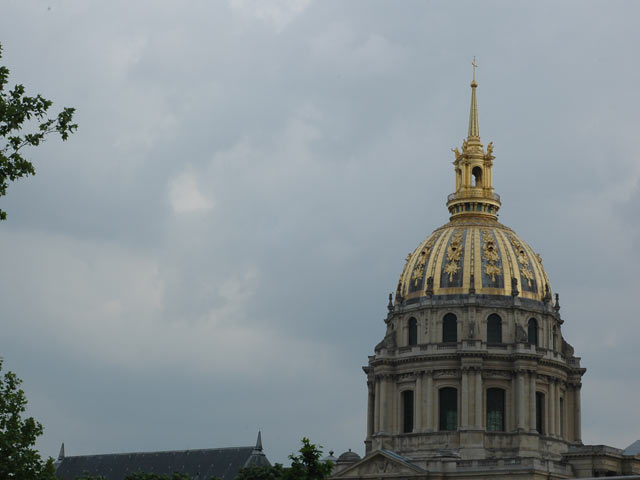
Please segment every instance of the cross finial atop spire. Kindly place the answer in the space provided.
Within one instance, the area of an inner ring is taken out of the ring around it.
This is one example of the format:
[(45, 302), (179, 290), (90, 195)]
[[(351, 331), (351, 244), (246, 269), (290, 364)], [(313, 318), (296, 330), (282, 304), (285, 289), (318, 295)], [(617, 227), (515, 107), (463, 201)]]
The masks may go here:
[(472, 84), (476, 84), (476, 69), (478, 66), (476, 62), (476, 58), (474, 55), (473, 60), (472, 62), (471, 62), (473, 66), (473, 77)]

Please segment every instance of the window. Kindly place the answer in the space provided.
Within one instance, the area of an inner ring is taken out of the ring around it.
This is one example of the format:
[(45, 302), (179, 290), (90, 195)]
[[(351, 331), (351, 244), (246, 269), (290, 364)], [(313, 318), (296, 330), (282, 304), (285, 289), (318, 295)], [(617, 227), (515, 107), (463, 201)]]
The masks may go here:
[(473, 181), (473, 187), (477, 187), (481, 186), (482, 178), (482, 169), (478, 166), (477, 166), (472, 169)]
[(498, 388), (488, 388), (486, 394), (486, 425), (487, 431), (505, 431), (505, 390)]
[(553, 351), (556, 351), (557, 349), (557, 331), (555, 326), (554, 325), (553, 330), (552, 345)]
[(408, 345), (410, 346), (417, 345), (417, 331), (418, 331), (416, 318), (412, 317), (409, 319), (408, 326)]
[(536, 392), (536, 429), (539, 434), (544, 434), (544, 402), (545, 398), (544, 394), (540, 392)]
[(502, 343), (502, 322), (500, 317), (496, 314), (492, 314), (488, 317), (487, 330), (487, 343)]
[(528, 322), (528, 343), (532, 345), (538, 346), (538, 323), (536, 319), (535, 318), (531, 318)]
[(402, 392), (403, 418), (403, 432), (408, 433), (413, 432), (414, 424), (414, 393), (411, 389), (406, 391)]
[(440, 409), (439, 430), (444, 431), (455, 431), (457, 428), (457, 388), (446, 387), (439, 390), (439, 403)]
[(457, 319), (456, 315), (452, 313), (449, 313), (445, 315), (443, 322), (443, 343), (457, 343)]

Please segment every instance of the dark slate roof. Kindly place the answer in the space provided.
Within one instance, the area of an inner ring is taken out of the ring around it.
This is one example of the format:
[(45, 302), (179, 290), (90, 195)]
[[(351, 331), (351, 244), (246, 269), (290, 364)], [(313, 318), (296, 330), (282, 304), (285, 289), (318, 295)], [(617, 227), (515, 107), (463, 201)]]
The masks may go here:
[(637, 440), (630, 445), (624, 450), (623, 455), (632, 455), (630, 456), (636, 455), (640, 453), (640, 440)]
[(240, 469), (251, 465), (266, 466), (271, 465), (262, 450), (253, 446), (241, 447), (138, 453), (130, 453), (76, 456), (65, 456), (57, 462), (56, 474), (64, 480), (73, 480), (84, 474), (95, 476), (101, 475), (109, 480), (124, 480), (126, 476), (136, 473), (155, 473), (165, 475), (170, 475), (176, 472), (189, 475), (192, 480), (209, 480), (213, 477), (218, 477), (224, 480), (233, 480)]

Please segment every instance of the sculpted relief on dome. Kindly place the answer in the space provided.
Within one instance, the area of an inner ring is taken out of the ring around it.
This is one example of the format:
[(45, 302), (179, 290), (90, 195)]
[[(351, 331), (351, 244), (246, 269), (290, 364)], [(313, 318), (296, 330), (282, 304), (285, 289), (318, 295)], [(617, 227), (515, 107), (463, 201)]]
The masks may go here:
[(434, 232), (412, 252), (408, 256), (396, 290), (396, 302), (403, 301), (413, 302), (422, 297), (430, 297), (434, 295), (462, 295), (471, 293), (484, 295), (517, 296), (533, 300), (543, 301), (551, 294), (545, 290), (549, 282), (539, 257), (529, 246), (512, 231), (496, 221), (471, 222), (457, 219), (450, 222)]

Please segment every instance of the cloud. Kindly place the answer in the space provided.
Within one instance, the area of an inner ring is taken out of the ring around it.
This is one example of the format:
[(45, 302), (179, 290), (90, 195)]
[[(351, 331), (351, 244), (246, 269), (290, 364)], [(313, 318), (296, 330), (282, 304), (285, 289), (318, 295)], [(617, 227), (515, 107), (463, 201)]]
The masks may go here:
[(172, 208), (175, 213), (180, 214), (206, 211), (211, 210), (214, 206), (214, 202), (200, 191), (194, 174), (189, 172), (183, 172), (169, 181), (169, 201)]
[(245, 15), (254, 17), (263, 22), (271, 26), (276, 32), (280, 32), (300, 14), (306, 9), (312, 0), (230, 0), (230, 6)]
[(311, 41), (311, 50), (328, 71), (356, 76), (369, 75), (390, 74), (395, 72), (405, 64), (408, 59), (407, 51), (401, 46), (392, 42), (389, 38), (378, 32), (374, 32), (364, 35), (352, 26), (344, 22), (333, 22), (328, 28), (317, 35)]

